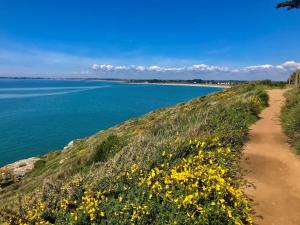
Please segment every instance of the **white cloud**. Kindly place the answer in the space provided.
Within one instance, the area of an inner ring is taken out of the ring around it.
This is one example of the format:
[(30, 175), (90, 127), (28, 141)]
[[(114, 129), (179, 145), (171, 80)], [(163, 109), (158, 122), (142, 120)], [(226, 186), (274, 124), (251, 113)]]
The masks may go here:
[(291, 70), (300, 69), (300, 63), (298, 63), (294, 61), (288, 61), (284, 63), (280, 65), (278, 65), (284, 69)]
[(99, 65), (95, 64), (93, 64), (92, 67), (92, 69), (97, 70), (104, 70), (108, 71), (115, 70), (120, 67), (116, 67), (112, 65), (106, 64)]
[(274, 68), (274, 66), (269, 64), (264, 64), (266, 65), (259, 65), (249, 66), (242, 69), (242, 70), (249, 71), (258, 71), (265, 70), (269, 70)]
[(202, 64), (198, 64), (200, 65), (193, 65), (190, 67), (188, 67), (188, 70), (192, 71), (196, 71), (211, 72), (225, 72), (229, 71), (229, 68), (227, 67), (218, 66)]
[(90, 68), (93, 70), (98, 71), (112, 71), (125, 70), (129, 70), (141, 72), (170, 72), (176, 72), (193, 71), (198, 72), (196, 71), (209, 72), (226, 72), (231, 70), (227, 67), (224, 67), (214, 66), (202, 64), (194, 65), (187, 67), (163, 67), (155, 65), (149, 66), (138, 66), (132, 65), (128, 67), (129, 66), (116, 66), (104, 64), (92, 64)]
[[(271, 64), (251, 65), (243, 67), (232, 67), (216, 65), (210, 65), (191, 59), (180, 59), (156, 57), (145, 58), (139, 57), (135, 59), (129, 57), (126, 58), (91, 57), (79, 54), (79, 55), (62, 52), (50, 51), (34, 48), (36, 47), (26, 47), (22, 46), (7, 46), (0, 49), (0, 76), (16, 76), (61, 77), (100, 77), (143, 79), (152, 79), (156, 78), (161, 79), (242, 79), (246, 80), (263, 79), (286, 80), (288, 75), (296, 69), (300, 69), (300, 62), (292, 61), (287, 61), (280, 64)], [(134, 65), (122, 65), (121, 62), (134, 63)], [(142, 62), (147, 62), (151, 65), (143, 65)], [(159, 64), (154, 63), (159, 62)]]
[(115, 70), (122, 70), (120, 71), (124, 70), (128, 70), (129, 68), (125, 66), (117, 66), (116, 65)]
[(143, 66), (137, 66), (135, 69), (138, 71), (145, 71), (146, 68)]
[(99, 65), (97, 64), (92, 64), (91, 67), (91, 69), (96, 70), (100, 69), (99, 68)]
[(257, 72), (280, 71), (292, 71), (300, 68), (300, 63), (293, 61), (288, 61), (278, 65), (274, 65), (268, 64), (248, 66), (240, 68), (231, 68), (223, 66), (219, 66), (202, 64), (196, 64), (191, 66), (185, 67), (163, 67), (155, 65), (149, 66), (140, 66), (142, 65), (137, 66), (133, 65), (129, 66), (117, 66), (106, 64), (92, 64), (90, 68), (96, 71), (115, 71), (130, 70), (140, 72), (179, 72), (189, 72), (222, 73), (230, 73), (253, 72)]
[(164, 70), (164, 68), (160, 68), (159, 66), (154, 66), (156, 65), (147, 67), (147, 70), (150, 71), (155, 71), (160, 72)]
[(127, 72), (126, 75), (130, 76), (131, 74), (135, 74), (141, 76), (135, 78), (143, 78), (147, 77), (156, 78), (163, 78), (176, 79), (180, 78), (185, 79), (195, 78), (212, 79), (266, 79), (285, 80), (290, 73), (297, 69), (300, 69), (300, 63), (293, 61), (288, 61), (277, 65), (267, 64), (247, 66), (246, 67), (232, 68), (224, 66), (220, 66), (203, 64), (197, 64), (185, 67), (164, 67), (156, 65), (148, 66), (137, 65), (125, 66), (118, 66), (103, 64), (92, 64), (91, 69), (95, 72), (103, 73), (108, 72), (115, 72), (115, 74), (119, 72)]
[(258, 72), (258, 71), (262, 72), (279, 71), (292, 71), (298, 69), (300, 69), (300, 63), (298, 63), (294, 61), (287, 61), (283, 63), (278, 65), (273, 65), (269, 64), (261, 65), (249, 66), (242, 69), (239, 71), (254, 71)]

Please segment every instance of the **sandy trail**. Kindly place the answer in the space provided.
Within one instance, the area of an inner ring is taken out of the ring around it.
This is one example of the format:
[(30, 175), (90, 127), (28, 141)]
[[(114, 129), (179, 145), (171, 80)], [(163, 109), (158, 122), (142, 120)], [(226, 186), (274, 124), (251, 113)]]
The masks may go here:
[(294, 154), (287, 143), (287, 139), (282, 130), (280, 123), (280, 115), (281, 107), (285, 100), (283, 96), (284, 90), (276, 90), (267, 91), (270, 97), (269, 106), (260, 114), (261, 118), (258, 122), (251, 126), (250, 138), (245, 147), (244, 156), (242, 162), (242, 167), (245, 171), (246, 178), (249, 182), (253, 183), (255, 187), (247, 187), (246, 192), (253, 201), (253, 206), (256, 213), (254, 220), (256, 224), (263, 225), (300, 225), (300, 158)]

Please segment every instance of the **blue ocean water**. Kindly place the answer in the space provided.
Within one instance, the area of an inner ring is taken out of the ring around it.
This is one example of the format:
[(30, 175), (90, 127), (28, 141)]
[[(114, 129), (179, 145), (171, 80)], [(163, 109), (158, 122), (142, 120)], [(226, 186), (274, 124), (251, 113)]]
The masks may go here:
[(220, 88), (177, 86), (143, 85), (115, 83), (115, 82), (55, 80), (30, 80), (0, 79), (0, 166), (21, 159), (40, 155), (56, 149), (61, 149), (71, 140), (88, 136), (117, 124), (127, 119), (140, 116), (146, 113), (159, 108), (176, 104), (203, 95), (220, 90)]

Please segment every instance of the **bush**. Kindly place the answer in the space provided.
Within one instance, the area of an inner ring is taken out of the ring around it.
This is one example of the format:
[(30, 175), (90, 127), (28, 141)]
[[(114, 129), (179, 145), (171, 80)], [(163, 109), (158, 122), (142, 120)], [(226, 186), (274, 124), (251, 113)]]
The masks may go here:
[(280, 81), (264, 80), (259, 80), (261, 81), (256, 81), (257, 84), (263, 85), (268, 87), (269, 88), (285, 88), (287, 84), (287, 82), (285, 81)]
[(300, 101), (300, 91), (298, 88), (294, 88), (296, 89), (291, 90), (286, 93), (286, 102), (283, 108), (282, 109), (281, 119), (283, 128), (288, 137), (290, 143), (295, 149), (298, 154), (300, 154)]
[(120, 151), (125, 144), (125, 141), (117, 136), (113, 134), (111, 134), (102, 142), (97, 146), (93, 155), (93, 162), (104, 162), (113, 157), (116, 153)]
[[(16, 223), (45, 224), (50, 222), (58, 224), (73, 224), (77, 225), (88, 224), (138, 224), (143, 225), (154, 224), (158, 225), (171, 224), (198, 224), (221, 225), (252, 224), (251, 212), (248, 199), (243, 193), (234, 172), (236, 168), (236, 152), (232, 152), (231, 148), (222, 145), (217, 138), (205, 140), (191, 140), (187, 143), (182, 143), (183, 151), (187, 150), (192, 154), (178, 160), (174, 160), (174, 149), (168, 149), (161, 152), (162, 161), (149, 171), (142, 170), (135, 164), (131, 165), (131, 169), (113, 177), (105, 188), (97, 186), (92, 189), (88, 187), (83, 187), (81, 181), (76, 178), (62, 187), (62, 197), (57, 207), (51, 206), (52, 211), (48, 211), (47, 203), (40, 200), (33, 203), (25, 203), (25, 210), (22, 215), (22, 219), (12, 220), (12, 224)], [(181, 148), (176, 150), (181, 151)]]

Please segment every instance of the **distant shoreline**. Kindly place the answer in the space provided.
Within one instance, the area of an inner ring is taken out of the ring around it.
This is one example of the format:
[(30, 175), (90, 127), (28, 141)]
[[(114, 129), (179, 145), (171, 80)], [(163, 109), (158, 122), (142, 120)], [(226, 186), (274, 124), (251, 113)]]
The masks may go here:
[(202, 87), (208, 87), (223, 88), (228, 89), (226, 88), (230, 88), (233, 86), (227, 85), (210, 84), (201, 84), (185, 83), (157, 83), (141, 82), (121, 82), (123, 83), (132, 84), (143, 85), (141, 84), (152, 85), (157, 85), (174, 86), (185, 86)]
[[(164, 85), (193, 86), (208, 87), (212, 87), (229, 88), (236, 84), (240, 84), (245, 82), (246, 81), (225, 80), (219, 81), (221, 80), (211, 80), (214, 81), (210, 84), (210, 80), (200, 80), (205, 83), (198, 82), (192, 83), (195, 81), (197, 81), (197, 79), (191, 80), (175, 80), (175, 83), (171, 80), (156, 80), (158, 79), (142, 80), (123, 79), (115, 78), (99, 78), (93, 77), (87, 78), (79, 77), (77, 78), (73, 77), (67, 78), (59, 77), (61, 78), (49, 77), (17, 77), (19, 76), (13, 77), (8, 77), (0, 76), (0, 80), (51, 80), (55, 80), (86, 81), (91, 81), (112, 82), (128, 84), (143, 84)], [(152, 82), (152, 80), (154, 80), (157, 82)], [(222, 82), (224, 81), (225, 83)]]
[(46, 78), (36, 77), (38, 78), (32, 77), (0, 77), (0, 80), (6, 80), (4, 79), (15, 80), (66, 80), (75, 81), (73, 80), (82, 81), (92, 81), (109, 82), (113, 82), (127, 84), (135, 84), (139, 85), (143, 84), (152, 85), (156, 85), (175, 86), (183, 86), (202, 87), (207, 87), (222, 88), (227, 89), (231, 87), (232, 87), (232, 85), (224, 84), (208, 84), (194, 83), (174, 82), (168, 82), (170, 81), (164, 82), (140, 82), (136, 82), (128, 80), (118, 79), (113, 79), (93, 78)]

